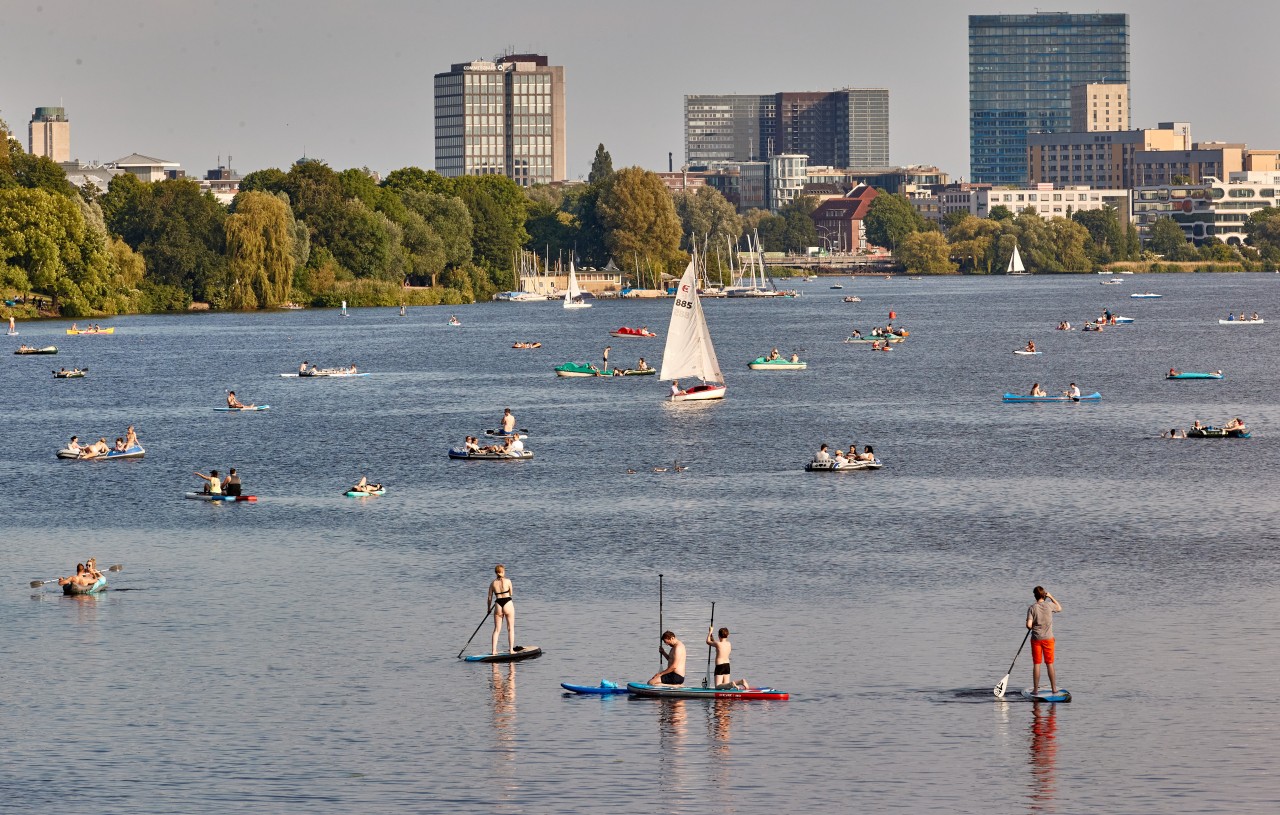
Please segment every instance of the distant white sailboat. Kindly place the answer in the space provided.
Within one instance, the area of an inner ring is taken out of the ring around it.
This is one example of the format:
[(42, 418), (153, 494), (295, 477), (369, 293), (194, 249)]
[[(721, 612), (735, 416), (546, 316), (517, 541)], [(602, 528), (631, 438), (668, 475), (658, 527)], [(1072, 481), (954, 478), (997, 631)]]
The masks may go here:
[(582, 297), (583, 292), (578, 286), (573, 259), (570, 260), (568, 279), (568, 286), (563, 304), (563, 308), (567, 309), (582, 308), (590, 308), (591, 304), (584, 301)]
[(1016, 241), (1013, 252), (1006, 270), (1006, 275), (1028, 275), (1022, 261)]
[(678, 380), (683, 377), (697, 376), (703, 383), (683, 389), (673, 386), (671, 401), (711, 400), (724, 398), (726, 389), (697, 292), (697, 258), (691, 260), (677, 287), (659, 378), (663, 380)]

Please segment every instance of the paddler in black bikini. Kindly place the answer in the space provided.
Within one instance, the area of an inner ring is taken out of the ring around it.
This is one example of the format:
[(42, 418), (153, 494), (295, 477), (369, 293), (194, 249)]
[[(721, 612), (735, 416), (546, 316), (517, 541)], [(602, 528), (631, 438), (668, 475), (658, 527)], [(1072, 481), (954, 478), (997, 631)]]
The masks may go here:
[(648, 685), (660, 685), (681, 686), (685, 680), (686, 649), (684, 645), (671, 630), (663, 632), (661, 641), (669, 646), (669, 651), (664, 649), (660, 643), (659, 650), (660, 656), (668, 661), (665, 668), (649, 680)]
[(496, 577), (489, 585), (486, 602), (492, 609), (494, 620), (494, 627), (491, 640), (491, 653), (496, 654), (503, 621), (506, 620), (509, 652), (513, 653), (517, 650), (515, 644), (515, 615), (513, 599), (513, 584), (505, 575), (505, 568), (501, 563), (494, 567)]

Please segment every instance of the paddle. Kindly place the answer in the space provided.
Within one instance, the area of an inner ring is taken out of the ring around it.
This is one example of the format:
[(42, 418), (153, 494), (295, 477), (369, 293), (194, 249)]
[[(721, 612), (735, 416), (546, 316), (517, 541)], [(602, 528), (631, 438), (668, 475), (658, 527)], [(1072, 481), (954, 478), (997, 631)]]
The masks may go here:
[[(659, 577), (659, 617), (660, 645), (662, 641), (662, 635), (665, 630), (663, 627), (663, 576), (660, 572)], [(664, 664), (664, 659), (660, 654), (660, 666)]]
[(1019, 655), (1031, 633), (1031, 629), (1029, 628), (1009, 668), (1009, 672), (1004, 675), (993, 689), (994, 695), (998, 698), (1004, 697), (1008, 681), (1014, 665)]
[[(707, 668), (702, 687), (705, 688), (711, 687), (711, 667), (713, 646), (709, 644), (708, 647)], [(714, 627), (714, 618), (715, 602), (711, 603), (711, 617), (709, 625), (709, 631), (713, 631)]]
[[(52, 578), (54, 579), (42, 580), (36, 580), (30, 581), (30, 587), (40, 587), (47, 584), (55, 583), (61, 578)], [(118, 572), (123, 570), (123, 564), (113, 564), (107, 568), (107, 572)]]
[(473, 633), (457, 656), (458, 659), (461, 659), (466, 649), (484, 624), (493, 610), (494, 605), (490, 605), (487, 610), (485, 615), (480, 622)]

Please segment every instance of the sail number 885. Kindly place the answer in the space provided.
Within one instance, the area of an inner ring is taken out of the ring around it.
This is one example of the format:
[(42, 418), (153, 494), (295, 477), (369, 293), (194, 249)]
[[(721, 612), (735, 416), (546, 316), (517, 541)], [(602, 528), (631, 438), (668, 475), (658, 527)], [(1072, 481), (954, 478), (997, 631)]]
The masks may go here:
[(675, 298), (675, 306), (683, 308), (693, 308), (693, 301), (679, 298)]

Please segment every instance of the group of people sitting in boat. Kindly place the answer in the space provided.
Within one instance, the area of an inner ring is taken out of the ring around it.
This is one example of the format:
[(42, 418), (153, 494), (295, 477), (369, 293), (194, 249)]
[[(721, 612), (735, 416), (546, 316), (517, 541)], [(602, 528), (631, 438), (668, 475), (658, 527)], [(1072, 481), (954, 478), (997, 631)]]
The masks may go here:
[[(653, 370), (643, 357), (638, 359), (636, 368), (632, 369), (625, 369), (616, 367), (611, 369), (606, 367), (603, 371), (595, 366), (593, 363), (588, 365), (594, 376), (625, 376), (629, 370), (640, 371), (648, 371)], [(607, 359), (605, 364), (607, 365)]]
[[(771, 351), (765, 358), (768, 361), (776, 361), (782, 358), (777, 347), (774, 347)], [(796, 363), (800, 362), (798, 354), (793, 352), (789, 358), (789, 362)]]
[(837, 467), (853, 462), (872, 462), (876, 460), (873, 448), (869, 445), (865, 445), (862, 453), (858, 453), (856, 445), (852, 442), (847, 453), (838, 448), (833, 453), (829, 452), (828, 444), (822, 444), (812, 460), (816, 463), (834, 462)]
[[(1081, 390), (1073, 381), (1069, 386), (1067, 390), (1061, 392), (1062, 396), (1077, 400), (1081, 398)], [(1031, 387), (1027, 396), (1034, 397), (1046, 397), (1050, 395), (1041, 387), (1040, 383), (1036, 382)]]
[(1248, 432), (1247, 427), (1240, 417), (1230, 419), (1221, 429), (1205, 425), (1199, 420), (1194, 420), (1190, 430), (1184, 431), (1175, 428), (1161, 434), (1163, 438), (1176, 439), (1187, 438), (1191, 435), (1198, 435), (1204, 431), (1221, 430), (1237, 435), (1242, 435)]
[(877, 351), (891, 351), (893, 350), (889, 341), (887, 340), (874, 340), (870, 345), (870, 350)]
[(349, 488), (348, 492), (353, 492), (369, 494), (374, 494), (383, 490), (383, 486), (379, 483), (370, 483), (364, 475), (358, 481)]
[(232, 467), (224, 478), (220, 476), (218, 470), (211, 470), (209, 476), (195, 471), (194, 476), (202, 479), (206, 482), (202, 490), (204, 494), (211, 495), (242, 496), (242, 483), (236, 468)]
[(60, 586), (70, 585), (82, 588), (89, 588), (99, 580), (103, 578), (103, 574), (96, 568), (96, 559), (90, 558), (86, 562), (77, 564), (75, 575), (57, 579)]
[(101, 332), (102, 328), (99, 324), (90, 325), (83, 329), (79, 329), (76, 323), (73, 322), (70, 330), (74, 332), (87, 333)]
[(510, 346), (515, 349), (531, 349), (540, 348), (542, 344), (539, 342), (529, 342), (517, 341)]
[(477, 455), (496, 455), (521, 456), (524, 451), (522, 436), (518, 433), (510, 433), (505, 442), (481, 447), (478, 437), (467, 436), (464, 445), (464, 449), (468, 454)]
[(1229, 321), (1258, 321), (1261, 319), (1258, 312), (1253, 312), (1251, 316), (1247, 317), (1243, 311), (1237, 316), (1231, 313), (1225, 318)]
[(53, 373), (56, 378), (64, 378), (80, 376), (87, 372), (87, 369), (74, 368), (69, 370), (64, 367)]
[(357, 367), (354, 363), (346, 367), (319, 369), (314, 365), (310, 364), (305, 360), (300, 364), (297, 376), (301, 377), (346, 374), (352, 375), (358, 373)]
[(88, 445), (81, 445), (78, 440), (78, 436), (72, 436), (65, 451), (77, 453), (79, 459), (91, 459), (105, 456), (112, 452), (125, 452), (140, 445), (135, 429), (131, 424), (127, 429), (125, 437), (117, 437), (114, 446), (109, 445), (106, 437), (101, 437), (98, 441)]

